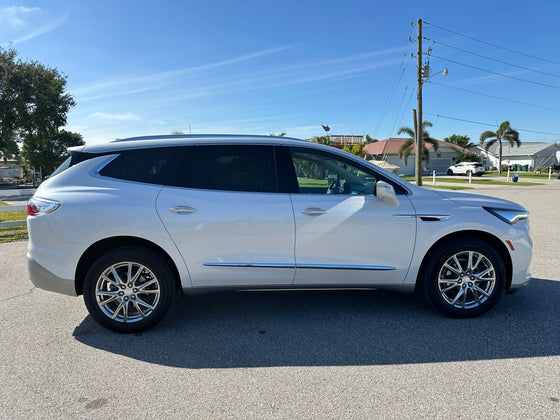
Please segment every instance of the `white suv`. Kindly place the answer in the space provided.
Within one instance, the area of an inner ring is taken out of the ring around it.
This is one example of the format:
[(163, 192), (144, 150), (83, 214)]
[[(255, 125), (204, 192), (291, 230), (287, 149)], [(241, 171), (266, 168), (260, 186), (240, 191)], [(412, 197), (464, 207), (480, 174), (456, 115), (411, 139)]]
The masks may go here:
[(473, 174), (471, 175), (481, 176), (485, 173), (485, 169), (483, 165), (477, 162), (462, 162), (455, 165), (450, 166), (447, 171), (447, 175), (452, 175), (459, 174), (466, 175)]
[(385, 288), (406, 291), (421, 290), (437, 309), (452, 317), (475, 317), (496, 304), (505, 291), (513, 291), (528, 283), (532, 247), (526, 210), (517, 204), (497, 198), (417, 187), (378, 167), (341, 150), (300, 140), (262, 136), (208, 136), (167, 136), (135, 138), (72, 148), (70, 158), (40, 187), (29, 203), (29, 236), (28, 263), (31, 280), (40, 288), (70, 295), (82, 295), (92, 317), (103, 326), (119, 332), (141, 331), (154, 325), (166, 314), (177, 291), (189, 292), (219, 288), (238, 289), (356, 287)]

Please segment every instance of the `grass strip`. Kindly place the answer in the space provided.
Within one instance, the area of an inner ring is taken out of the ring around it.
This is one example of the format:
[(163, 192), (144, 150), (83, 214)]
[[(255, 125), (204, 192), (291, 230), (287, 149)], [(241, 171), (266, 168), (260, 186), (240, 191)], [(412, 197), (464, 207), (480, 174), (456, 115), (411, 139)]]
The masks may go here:
[(22, 227), (0, 228), (0, 243), (6, 243), (19, 240), (23, 240), (28, 239), (28, 234), (26, 226), (20, 226)]

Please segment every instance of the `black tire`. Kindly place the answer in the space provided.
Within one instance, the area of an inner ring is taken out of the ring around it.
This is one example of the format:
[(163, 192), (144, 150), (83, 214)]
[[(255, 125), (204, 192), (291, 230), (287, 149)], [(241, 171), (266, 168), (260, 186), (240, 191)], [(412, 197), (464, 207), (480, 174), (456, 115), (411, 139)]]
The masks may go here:
[(104, 327), (113, 331), (124, 333), (130, 333), (143, 331), (152, 327), (164, 317), (173, 302), (175, 291), (175, 285), (173, 272), (159, 255), (149, 250), (133, 246), (117, 248), (106, 253), (93, 263), (86, 276), (84, 283), (84, 299), (86, 307), (94, 320)]
[(466, 173), (467, 177), (468, 176), (472, 174), (472, 171), (471, 170), (467, 170)]
[(450, 176), (454, 175), (453, 171), (450, 169), (447, 170), (447, 175), (451, 175)]
[(477, 176), (480, 177), (484, 174), (481, 173), (478, 173)]
[[(504, 264), (498, 252), (485, 242), (474, 238), (461, 238), (442, 244), (427, 256), (428, 260), (424, 267), (421, 280), (425, 296), (430, 303), (442, 313), (448, 316), (458, 318), (468, 318), (478, 316), (486, 312), (496, 305), (504, 292), (506, 272)], [(469, 264), (469, 252), (472, 256)], [(462, 268), (457, 267), (457, 261)]]

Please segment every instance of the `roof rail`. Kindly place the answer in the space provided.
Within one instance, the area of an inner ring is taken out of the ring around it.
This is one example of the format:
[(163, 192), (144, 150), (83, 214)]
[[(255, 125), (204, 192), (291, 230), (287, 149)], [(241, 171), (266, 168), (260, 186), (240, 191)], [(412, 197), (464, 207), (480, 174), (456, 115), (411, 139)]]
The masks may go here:
[[(257, 135), (242, 135), (220, 134), (173, 134), (169, 135), (160, 135), (142, 136), (119, 139), (114, 140), (110, 143), (118, 142), (137, 141), (149, 140), (166, 139), (176, 139), (183, 138), (187, 139), (218, 138), (266, 138), (268, 137), (273, 138), (278, 138), (277, 136)], [(293, 138), (289, 137), (280, 137), (286, 139), (293, 140), (306, 141), (302, 139)]]

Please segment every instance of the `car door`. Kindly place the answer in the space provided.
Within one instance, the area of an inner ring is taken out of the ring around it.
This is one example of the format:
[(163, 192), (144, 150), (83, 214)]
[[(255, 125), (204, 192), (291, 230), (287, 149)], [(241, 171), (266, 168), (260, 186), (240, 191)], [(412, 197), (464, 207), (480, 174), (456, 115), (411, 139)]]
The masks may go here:
[(295, 233), (293, 212), (289, 194), (278, 192), (274, 146), (236, 145), (202, 145), (193, 147), (172, 178), (159, 194), (156, 205), (158, 214), (183, 257), (189, 270), (192, 283), (194, 287), (216, 286), (291, 285), (295, 271), (294, 245)]
[(298, 192), (291, 194), (296, 226), (296, 274), (294, 283), (304, 285), (331, 285), (335, 284), (350, 285), (397, 285), (403, 282), (411, 262), (416, 236), (416, 224), (415, 211), (406, 194), (398, 194), (399, 203), (397, 207), (390, 207), (374, 195), (375, 183), (383, 178), (373, 170), (341, 155), (308, 148), (290, 148), (290, 154), (297, 181)]

